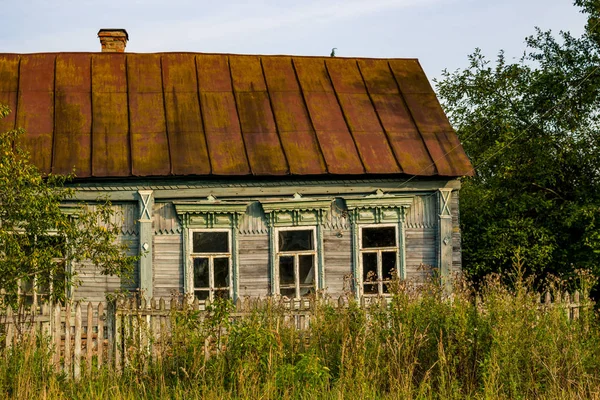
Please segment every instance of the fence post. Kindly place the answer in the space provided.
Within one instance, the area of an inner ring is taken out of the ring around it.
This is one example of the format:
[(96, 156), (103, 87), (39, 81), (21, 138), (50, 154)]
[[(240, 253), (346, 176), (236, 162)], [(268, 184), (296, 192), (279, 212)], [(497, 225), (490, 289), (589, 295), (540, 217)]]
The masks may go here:
[(573, 319), (575, 320), (579, 318), (580, 308), (580, 295), (579, 291), (575, 291), (574, 296), (574, 302), (573, 315)]
[(7, 326), (6, 331), (6, 345), (5, 343), (6, 348), (8, 348), (12, 347), (14, 335), (14, 320), (12, 307), (9, 305), (7, 309), (6, 318), (6, 322)]
[(87, 370), (86, 372), (88, 375), (91, 374), (92, 363), (93, 349), (94, 345), (93, 336), (93, 307), (92, 302), (88, 302), (87, 309), (87, 317), (86, 340), (86, 366)]
[(52, 340), (54, 344), (53, 355), (53, 361), (56, 371), (59, 372), (60, 370), (61, 337), (61, 304), (62, 303), (58, 302), (53, 305), (52, 310), (53, 329), (52, 332)]
[(81, 375), (81, 358), (82, 336), (82, 314), (80, 301), (76, 303), (75, 318), (75, 332), (74, 355), (74, 370), (73, 375), (75, 380), (79, 380)]
[(97, 309), (97, 324), (98, 328), (97, 337), (97, 366), (99, 370), (102, 365), (103, 360), (104, 344), (104, 306), (102, 302), (99, 302)]
[(64, 360), (64, 369), (70, 378), (72, 376), (71, 363), (71, 302), (66, 303), (65, 318), (65, 337)]
[(116, 299), (112, 298), (107, 300), (107, 337), (108, 341), (107, 354), (107, 360), (109, 368), (117, 365), (113, 364), (115, 352), (116, 352), (115, 335), (115, 329), (116, 307)]

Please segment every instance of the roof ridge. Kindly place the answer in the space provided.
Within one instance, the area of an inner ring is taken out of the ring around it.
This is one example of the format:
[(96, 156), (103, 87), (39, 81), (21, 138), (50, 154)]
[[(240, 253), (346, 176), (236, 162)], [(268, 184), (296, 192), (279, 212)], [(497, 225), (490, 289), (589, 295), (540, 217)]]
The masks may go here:
[(214, 55), (223, 56), (237, 56), (260, 57), (285, 57), (298, 58), (321, 59), (327, 59), (332, 58), (354, 60), (395, 60), (418, 61), (418, 58), (414, 57), (375, 57), (353, 56), (338, 56), (332, 57), (328, 55), (309, 55), (287, 54), (270, 54), (248, 53), (229, 53), (207, 52), (183, 51), (170, 51), (148, 52), (132, 52), (128, 51), (123, 53), (119, 53), (101, 52), (97, 51), (93, 52), (85, 51), (54, 51), (43, 52), (18, 53), (12, 52), (0, 52), (1, 56), (10, 55), (15, 55), (19, 56), (28, 55), (49, 55), (72, 54), (101, 55), (106, 55), (110, 56), (115, 54), (126, 55), (132, 54), (135, 55), (151, 55), (174, 54), (188, 54), (214, 56)]

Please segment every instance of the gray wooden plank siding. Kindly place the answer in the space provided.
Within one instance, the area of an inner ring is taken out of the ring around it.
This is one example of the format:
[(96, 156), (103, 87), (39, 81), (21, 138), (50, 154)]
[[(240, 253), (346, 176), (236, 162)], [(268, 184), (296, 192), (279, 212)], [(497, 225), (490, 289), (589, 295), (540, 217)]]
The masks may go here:
[[(74, 288), (73, 296), (73, 300), (77, 301), (81, 300), (97, 302), (104, 302), (106, 299), (106, 294), (113, 293), (121, 289), (131, 290), (138, 287), (139, 274), (136, 266), (132, 281), (126, 282), (117, 277), (113, 276), (102, 275), (97, 268), (88, 262), (84, 262), (75, 266), (74, 267), (78, 274), (75, 279), (79, 282), (78, 286)], [(120, 235), (117, 240), (120, 243), (128, 245), (128, 254), (135, 255), (138, 251), (138, 237), (134, 235)]]
[[(153, 277), (154, 297), (166, 297), (183, 292), (184, 266), (182, 243), (183, 232), (172, 203), (166, 199), (154, 204), (153, 212)], [(239, 296), (267, 296), (270, 292), (269, 248), (268, 229), (260, 204), (247, 197), (250, 204), (248, 212), (240, 221), (238, 239), (239, 249), (238, 258)], [(406, 216), (405, 228), (406, 242), (406, 275), (408, 279), (423, 280), (430, 270), (437, 267), (436, 239), (438, 219), (437, 190), (425, 194), (421, 192), (415, 196)], [(348, 277), (352, 275), (352, 256), (351, 233), (344, 202), (338, 199), (327, 214), (323, 229), (324, 284), (329, 294), (336, 297), (348, 290)], [(102, 276), (83, 264), (79, 270), (82, 285), (75, 291), (75, 298), (96, 301), (104, 301), (106, 293), (122, 288), (135, 288), (138, 282), (137, 269), (134, 284), (122, 285), (118, 278)], [(117, 215), (115, 221), (121, 221), (123, 235), (119, 238), (129, 243), (131, 253), (136, 254), (138, 250), (138, 203), (130, 202), (114, 204)], [(454, 190), (451, 203), (453, 251), (452, 272), (459, 272), (461, 268), (461, 237), (459, 225), (459, 204), (458, 191)], [(226, 196), (222, 197), (216, 191), (215, 196), (222, 200), (227, 200)], [(235, 197), (239, 201), (244, 201), (242, 197)], [(345, 193), (338, 193), (342, 199)]]
[(459, 191), (453, 191), (452, 194), (451, 210), (452, 216), (452, 224), (453, 228), (452, 239), (453, 249), (452, 272), (453, 274), (457, 274), (461, 273), (462, 269), (462, 240), (460, 226), (460, 211), (459, 206), (460, 202), (459, 195)]
[(239, 297), (252, 296), (265, 296), (270, 293), (269, 282), (269, 242), (268, 235), (264, 234), (241, 234), (238, 236), (239, 250)]
[(436, 238), (437, 233), (436, 228), (406, 228), (405, 232), (406, 240), (406, 275), (407, 279), (418, 280), (423, 280), (430, 269), (437, 267)]
[(182, 234), (170, 234), (168, 235), (155, 235), (153, 243), (153, 271), (154, 297), (168, 297), (183, 293), (183, 275)]
[(173, 204), (169, 202), (166, 203), (163, 202), (159, 203), (155, 203), (153, 210), (153, 226), (156, 235), (172, 235), (181, 233), (181, 226), (177, 217)]
[(324, 229), (323, 234), (324, 264), (324, 274), (325, 286), (328, 294), (337, 298), (352, 287), (345, 287), (345, 280), (347, 281), (346, 286), (351, 285), (352, 281), (352, 268), (351, 233), (349, 229), (343, 229), (334, 230)]

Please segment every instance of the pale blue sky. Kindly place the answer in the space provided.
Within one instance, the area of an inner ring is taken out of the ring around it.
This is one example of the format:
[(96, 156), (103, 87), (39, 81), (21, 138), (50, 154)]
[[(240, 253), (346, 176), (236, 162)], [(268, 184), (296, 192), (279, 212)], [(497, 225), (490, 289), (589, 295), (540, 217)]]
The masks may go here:
[(99, 51), (100, 45), (95, 33), (101, 28), (126, 28), (129, 34), (128, 52), (180, 51), (259, 54), (329, 55), (332, 48), (337, 47), (338, 56), (419, 58), (429, 78), (439, 77), (443, 67), (452, 70), (467, 66), (467, 57), (477, 46), (493, 58), (500, 49), (505, 49), (508, 57), (519, 57), (525, 49), (524, 38), (533, 33), (535, 26), (555, 31), (568, 30), (578, 35), (584, 30), (585, 18), (570, 0), (307, 0), (300, 1), (270, 0), (245, 1), (235, 0), (208, 1), (195, 0), (0, 0), (0, 52)]

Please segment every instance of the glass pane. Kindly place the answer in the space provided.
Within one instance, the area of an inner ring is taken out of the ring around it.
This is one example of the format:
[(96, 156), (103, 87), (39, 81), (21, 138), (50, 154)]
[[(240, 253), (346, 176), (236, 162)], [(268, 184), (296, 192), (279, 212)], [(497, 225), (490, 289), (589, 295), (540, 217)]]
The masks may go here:
[(193, 253), (225, 253), (229, 252), (228, 232), (193, 232)]
[(367, 294), (377, 294), (378, 292), (378, 284), (376, 283), (374, 284), (364, 284), (364, 293)]
[(382, 274), (384, 280), (389, 280), (393, 278), (393, 276), (397, 276), (396, 262), (397, 258), (395, 250), (394, 252), (382, 252)]
[(306, 297), (314, 294), (314, 290), (315, 290), (314, 286), (309, 286), (311, 287), (306, 286), (308, 287), (300, 287), (300, 297)]
[(293, 288), (281, 288), (280, 291), (281, 296), (285, 296), (289, 298), (295, 298), (295, 289)]
[(291, 284), (295, 284), (294, 275), (294, 256), (279, 256), (279, 280), (280, 285)]
[(295, 251), (314, 250), (313, 230), (292, 230), (290, 231), (279, 231), (279, 251)]
[(209, 291), (198, 291), (198, 290), (194, 292), (196, 298), (197, 298), (200, 300), (207, 300), (209, 297)]
[(228, 299), (229, 297), (229, 290), (215, 290), (214, 293), (214, 298), (224, 299)]
[(209, 288), (209, 258), (193, 258), (194, 266), (194, 288)]
[(313, 284), (315, 276), (314, 271), (314, 255), (299, 255), (299, 282), (302, 286), (302, 284)]
[(363, 269), (363, 282), (374, 282), (378, 279), (377, 276), (377, 253), (362, 253)]
[(215, 288), (225, 287), (229, 287), (229, 258), (213, 258), (214, 274), (214, 282)]
[(22, 280), (20, 285), (21, 287), (21, 292), (25, 294), (29, 294), (33, 293), (33, 280), (32, 278), (29, 278)]
[(390, 247), (396, 247), (396, 232), (395, 227), (381, 227), (379, 228), (362, 228), (362, 248)]

